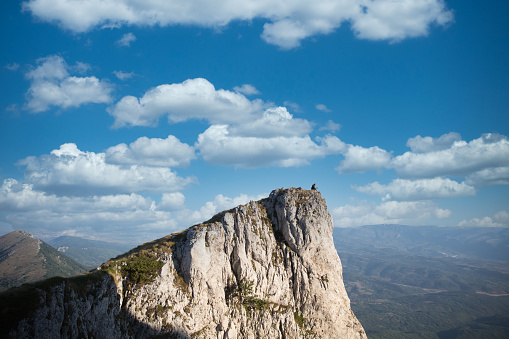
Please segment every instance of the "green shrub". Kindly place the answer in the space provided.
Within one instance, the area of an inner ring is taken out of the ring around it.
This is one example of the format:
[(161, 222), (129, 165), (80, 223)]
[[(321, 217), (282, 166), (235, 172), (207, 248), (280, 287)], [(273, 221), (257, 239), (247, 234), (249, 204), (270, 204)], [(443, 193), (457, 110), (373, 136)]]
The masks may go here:
[(296, 322), (301, 329), (304, 329), (305, 323), (305, 318), (296, 311), (294, 313), (294, 318)]
[(161, 269), (164, 263), (158, 260), (154, 257), (152, 257), (146, 254), (142, 254), (142, 255), (130, 258), (125, 261), (126, 265), (122, 265), (122, 274), (126, 276), (133, 285), (141, 286), (153, 282), (158, 274), (160, 274)]

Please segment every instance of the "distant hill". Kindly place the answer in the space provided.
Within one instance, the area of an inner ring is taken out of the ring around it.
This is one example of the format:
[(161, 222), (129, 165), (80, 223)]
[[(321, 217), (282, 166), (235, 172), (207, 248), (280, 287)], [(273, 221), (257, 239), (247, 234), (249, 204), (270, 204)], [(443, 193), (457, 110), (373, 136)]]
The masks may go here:
[(110, 259), (126, 252), (135, 246), (122, 244), (91, 240), (70, 236), (62, 236), (48, 241), (48, 244), (52, 246), (60, 252), (64, 253), (69, 257), (89, 268), (95, 268), (99, 266)]
[(351, 249), (363, 247), (380, 248), (390, 248), (410, 253), (443, 257), (452, 257), (473, 258), (489, 260), (509, 261), (509, 228), (491, 228), (487, 227), (481, 228), (442, 227), (432, 226), (385, 225), (374, 225), (351, 228), (334, 228), (335, 243), (341, 248)]
[(83, 273), (87, 271), (86, 267), (69, 258), (64, 254), (56, 250), (41, 240), (33, 238), (32, 234), (22, 231), (14, 231), (0, 237), (0, 291), (2, 291), (15, 286), (19, 286), (25, 283), (29, 283), (56, 276), (68, 277)]
[(333, 233), (335, 245), (342, 262), (345, 286), (352, 303), (352, 309), (358, 317), (371, 339), (396, 338), (509, 338), (509, 229), (495, 228), (417, 227), (398, 225), (375, 225), (353, 228), (335, 228)]

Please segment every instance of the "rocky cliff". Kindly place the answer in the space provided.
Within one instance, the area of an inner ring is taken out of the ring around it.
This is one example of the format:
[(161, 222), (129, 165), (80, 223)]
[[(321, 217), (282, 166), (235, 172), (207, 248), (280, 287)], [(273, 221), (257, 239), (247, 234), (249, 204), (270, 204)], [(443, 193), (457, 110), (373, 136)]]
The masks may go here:
[(366, 338), (365, 332), (350, 308), (350, 303), (343, 284), (341, 263), (334, 246), (332, 236), (333, 225), (324, 200), (319, 192), (293, 188), (274, 190), (267, 199), (246, 204), (217, 215), (207, 222), (143, 245), (103, 265), (102, 270), (80, 278), (64, 279), (25, 291), (12, 291), (0, 301), (10, 305), (24, 292), (37, 301), (29, 305), (28, 317), (15, 306), (3, 307), (1, 316), (7, 316), (10, 325), (3, 328), (13, 337), (102, 337), (115, 338), (164, 336), (182, 338), (196, 337), (215, 338), (291, 338), (308, 337), (331, 338)]

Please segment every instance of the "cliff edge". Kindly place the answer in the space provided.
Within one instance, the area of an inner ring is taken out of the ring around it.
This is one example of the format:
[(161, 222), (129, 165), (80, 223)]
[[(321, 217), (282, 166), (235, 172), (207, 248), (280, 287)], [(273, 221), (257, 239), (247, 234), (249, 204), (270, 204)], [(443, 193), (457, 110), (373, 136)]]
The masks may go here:
[(28, 317), (18, 316), (9, 330), (10, 337), (32, 337), (35, 332), (38, 337), (85, 337), (140, 338), (158, 335), (180, 338), (198, 337), (211, 338), (254, 338), (259, 337), (282, 338), (367, 338), (364, 329), (351, 310), (350, 303), (343, 284), (341, 263), (334, 246), (332, 235), (333, 224), (325, 202), (318, 191), (292, 188), (274, 190), (268, 198), (237, 207), (214, 216), (211, 220), (141, 246), (104, 264), (102, 270), (81, 278), (59, 280), (41, 287), (33, 287), (32, 294), (39, 298)]

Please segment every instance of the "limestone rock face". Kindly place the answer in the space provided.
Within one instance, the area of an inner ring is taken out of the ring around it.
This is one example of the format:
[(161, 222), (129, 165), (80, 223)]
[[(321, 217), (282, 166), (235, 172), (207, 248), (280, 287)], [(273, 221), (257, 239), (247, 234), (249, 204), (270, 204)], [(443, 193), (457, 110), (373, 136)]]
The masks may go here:
[[(364, 330), (352, 311), (343, 283), (341, 262), (335, 249), (332, 236), (333, 224), (325, 202), (318, 191), (292, 188), (275, 190), (264, 200), (249, 203), (217, 215), (208, 222), (194, 226), (187, 230), (144, 245), (126, 257), (138, 255), (142, 252), (153, 257), (164, 264), (150, 282), (136, 285), (122, 267), (127, 265), (125, 257), (109, 263), (109, 271), (114, 278), (104, 275), (101, 289), (109, 290), (116, 287), (116, 292), (104, 300), (106, 293), (100, 294), (102, 299), (80, 306), (82, 317), (87, 318), (87, 312), (99, 312), (94, 317), (108, 323), (108, 337), (116, 338), (131, 337), (140, 338), (163, 334), (181, 338), (197, 337), (212, 338), (299, 338), (303, 337), (330, 338), (367, 338)], [(27, 334), (30, 321), (25, 321), (12, 335)], [(113, 302), (119, 310), (105, 307)], [(72, 312), (59, 312), (69, 317)], [(56, 290), (51, 298), (58, 298)], [(84, 333), (77, 329), (74, 334)]]

